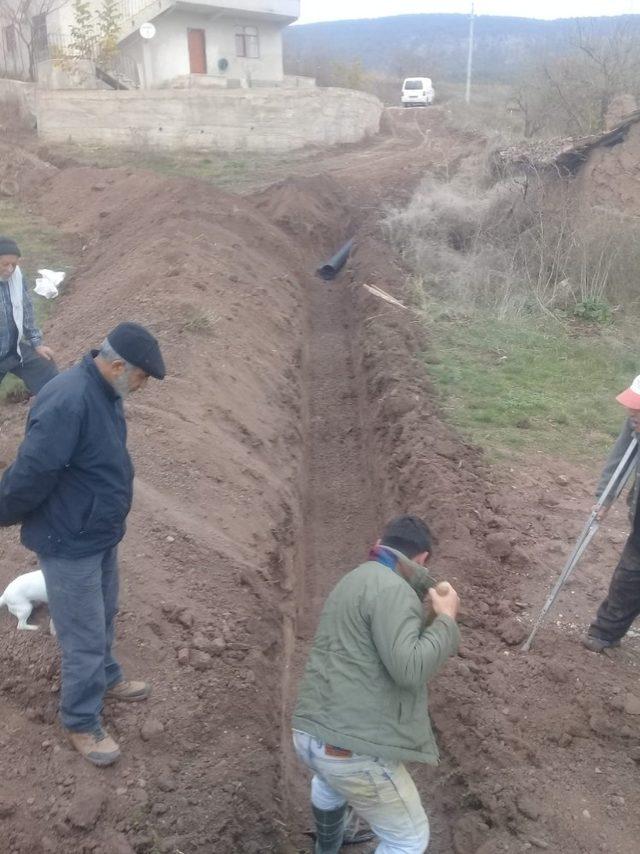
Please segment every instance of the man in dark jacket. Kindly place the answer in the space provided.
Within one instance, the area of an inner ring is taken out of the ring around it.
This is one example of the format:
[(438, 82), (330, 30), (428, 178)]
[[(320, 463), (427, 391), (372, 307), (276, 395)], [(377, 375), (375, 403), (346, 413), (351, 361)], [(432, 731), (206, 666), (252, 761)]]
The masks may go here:
[[(640, 504), (639, 500), (640, 484), (640, 454), (636, 450), (635, 458), (631, 463), (635, 469), (632, 487), (629, 496), (631, 531), (611, 580), (607, 597), (602, 603), (584, 641), (584, 645), (592, 651), (600, 653), (618, 645), (640, 613)], [(627, 411), (627, 418), (606, 463), (597, 488), (596, 497), (600, 497), (617, 469), (634, 436), (640, 438), (640, 377), (638, 375), (629, 388), (615, 398)], [(600, 512), (600, 521), (604, 518), (610, 506), (611, 502)]]
[[(418, 792), (403, 762), (410, 761), (438, 764), (438, 751), (427, 709), (427, 684), (450, 657), (456, 653), (460, 638), (457, 624), (458, 596), (451, 586), (438, 590), (424, 567), (431, 551), (431, 535), (425, 523), (413, 516), (403, 516), (390, 522), (367, 562), (346, 575), (336, 586), (325, 603), (293, 715), (294, 745), (300, 759), (314, 772), (311, 797), (317, 832), (315, 854), (337, 854), (342, 844), (350, 808), (367, 821), (381, 841), (378, 854), (423, 854), (429, 843), (429, 823)], [(430, 614), (425, 614), (422, 599), (428, 595)]]
[(11, 373), (22, 379), (29, 391), (35, 394), (51, 379), (57, 375), (53, 351), (42, 343), (42, 335), (36, 323), (33, 305), (19, 266), (20, 251), (15, 241), (10, 238), (0, 236), (0, 384), (7, 373)]
[(147, 683), (126, 681), (112, 651), (118, 595), (117, 546), (125, 534), (125, 521), (131, 507), (134, 470), (126, 446), (127, 433), (122, 401), (128, 394), (144, 387), (150, 375), (163, 380), (166, 371), (156, 339), (141, 325), (125, 322), (111, 332), (99, 351), (91, 351), (79, 364), (55, 377), (40, 391), (29, 415), (26, 434), (14, 463), (7, 469), (0, 483), (0, 526), (22, 523), (22, 543), (37, 554), (45, 578), (50, 611), (62, 651), (61, 721), (73, 746), (94, 765), (111, 765), (119, 756), (119, 747), (101, 726), (101, 714), (104, 696), (126, 701), (146, 700), (151, 690)]

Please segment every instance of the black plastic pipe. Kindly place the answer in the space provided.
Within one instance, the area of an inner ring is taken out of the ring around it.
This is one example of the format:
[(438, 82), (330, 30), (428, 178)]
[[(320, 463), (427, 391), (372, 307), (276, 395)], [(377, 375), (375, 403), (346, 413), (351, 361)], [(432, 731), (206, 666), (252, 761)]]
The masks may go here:
[(330, 281), (334, 280), (345, 264), (348, 259), (354, 244), (354, 239), (351, 239), (341, 247), (335, 255), (326, 263), (317, 269), (316, 274), (325, 281)]

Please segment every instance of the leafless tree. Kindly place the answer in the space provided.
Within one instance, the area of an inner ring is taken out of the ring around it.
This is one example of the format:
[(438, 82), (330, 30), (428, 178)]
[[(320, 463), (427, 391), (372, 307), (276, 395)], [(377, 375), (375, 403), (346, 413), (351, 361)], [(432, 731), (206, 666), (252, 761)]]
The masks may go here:
[(37, 64), (43, 51), (47, 49), (47, 39), (46, 22), (47, 16), (66, 5), (67, 0), (0, 0), (0, 18), (3, 28), (2, 39), (3, 47), (6, 57), (6, 34), (7, 28), (11, 28), (16, 45), (20, 47), (20, 55), (26, 57), (26, 66), (23, 70), (31, 80), (35, 79)]

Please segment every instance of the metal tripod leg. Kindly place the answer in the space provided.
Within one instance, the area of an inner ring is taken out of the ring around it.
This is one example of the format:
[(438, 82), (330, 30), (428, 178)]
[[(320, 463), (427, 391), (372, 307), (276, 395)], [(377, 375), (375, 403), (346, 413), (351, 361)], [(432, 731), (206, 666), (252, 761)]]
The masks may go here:
[(634, 436), (623, 458), (609, 481), (596, 506), (590, 515), (585, 526), (574, 547), (559, 577), (534, 624), (532, 631), (522, 647), (525, 652), (530, 650), (534, 638), (556, 600), (562, 588), (572, 573), (599, 528), (598, 516), (601, 509), (607, 504), (618, 497), (626, 485), (635, 467), (631, 464), (638, 448), (638, 440)]

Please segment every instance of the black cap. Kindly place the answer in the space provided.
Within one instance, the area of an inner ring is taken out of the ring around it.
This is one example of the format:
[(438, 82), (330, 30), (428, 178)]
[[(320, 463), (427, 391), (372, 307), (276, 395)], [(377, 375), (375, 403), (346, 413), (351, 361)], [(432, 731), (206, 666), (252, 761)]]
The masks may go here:
[(11, 255), (21, 257), (21, 253), (19, 248), (14, 240), (5, 236), (0, 236), (0, 256)]
[(160, 380), (165, 378), (165, 366), (157, 340), (144, 326), (130, 322), (125, 322), (117, 326), (107, 337), (108, 342), (118, 354), (123, 359), (153, 377)]

